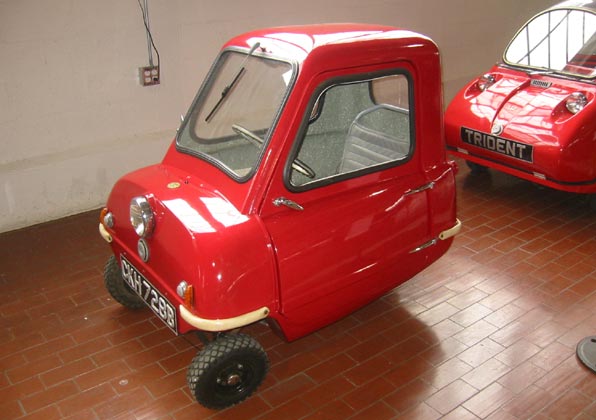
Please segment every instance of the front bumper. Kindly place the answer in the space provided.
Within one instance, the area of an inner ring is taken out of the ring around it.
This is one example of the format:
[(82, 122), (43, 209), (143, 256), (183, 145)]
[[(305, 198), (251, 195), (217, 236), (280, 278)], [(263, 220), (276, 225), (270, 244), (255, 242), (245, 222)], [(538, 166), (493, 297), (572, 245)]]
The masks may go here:
[(111, 243), (113, 241), (113, 237), (111, 235), (106, 229), (102, 223), (99, 223), (99, 231), (100, 235), (107, 243)]
[(223, 319), (207, 319), (201, 318), (191, 313), (187, 308), (182, 305), (179, 305), (179, 312), (182, 319), (190, 325), (201, 331), (215, 332), (226, 331), (246, 326), (266, 318), (269, 315), (270, 311), (267, 307), (263, 307), (254, 311), (231, 318)]

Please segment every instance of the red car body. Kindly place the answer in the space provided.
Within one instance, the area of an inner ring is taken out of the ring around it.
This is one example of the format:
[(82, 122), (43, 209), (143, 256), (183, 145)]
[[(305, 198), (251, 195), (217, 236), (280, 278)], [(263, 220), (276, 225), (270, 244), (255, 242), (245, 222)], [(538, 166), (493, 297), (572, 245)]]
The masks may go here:
[(475, 164), (496, 169), (533, 182), (564, 191), (592, 194), (596, 193), (596, 74), (596, 3), (592, 1), (567, 1), (542, 12), (529, 21), (514, 37), (504, 54), (503, 61), (497, 64), (485, 75), (472, 81), (459, 92), (450, 103), (445, 115), (447, 145), (451, 153)]
[[(459, 228), (455, 207), (454, 163), (447, 161), (443, 132), (440, 56), (433, 41), (416, 33), (383, 26), (347, 24), (276, 28), (256, 31), (233, 38), (226, 44), (196, 98), (162, 162), (125, 175), (115, 184), (101, 218), (100, 231), (109, 244), (128, 284), (174, 332), (226, 331), (265, 319), (288, 340), (294, 340), (339, 319), (411, 278), (446, 252)], [(279, 108), (265, 112), (274, 116), (270, 127), (263, 128), (254, 121), (266, 118), (250, 116), (237, 125), (239, 114), (226, 121), (238, 101), (244, 101), (241, 112), (252, 112), (270, 97), (280, 97)], [(405, 124), (382, 135), (365, 126), (388, 116)], [(218, 91), (219, 69), (225, 70), (228, 59), (238, 60)], [(376, 139), (405, 146), (400, 153), (367, 142)], [(131, 225), (144, 205), (149, 222)], [(279, 82), (284, 93), (263, 93)], [(257, 64), (268, 76), (265, 82), (258, 80)], [(242, 148), (242, 153), (229, 157), (234, 147)], [(381, 94), (397, 99), (379, 100)], [(346, 99), (348, 94), (357, 95), (357, 100)], [(381, 83), (395, 90), (385, 92)], [(347, 123), (359, 117), (359, 124)]]

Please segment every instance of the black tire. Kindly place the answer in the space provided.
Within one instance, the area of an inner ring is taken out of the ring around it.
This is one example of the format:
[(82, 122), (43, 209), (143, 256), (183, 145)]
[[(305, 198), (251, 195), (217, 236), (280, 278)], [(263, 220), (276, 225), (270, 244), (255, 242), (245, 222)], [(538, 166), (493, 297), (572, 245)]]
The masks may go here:
[(589, 205), (591, 210), (596, 211), (596, 194), (591, 194), (589, 197)]
[(106, 263), (104, 269), (104, 285), (114, 300), (115, 300), (122, 305), (130, 309), (139, 309), (146, 306), (144, 302), (124, 281), (120, 267), (115, 257), (111, 256)]
[(470, 169), (472, 174), (478, 174), (487, 173), (489, 169), (485, 166), (466, 160), (466, 163), (469, 168)]
[(222, 409), (236, 404), (248, 398), (258, 387), (262, 382), (269, 368), (269, 362), (267, 356), (262, 347), (256, 340), (246, 334), (229, 334), (222, 336), (211, 342), (194, 357), (187, 372), (187, 383), (194, 398), (203, 406), (213, 409)]

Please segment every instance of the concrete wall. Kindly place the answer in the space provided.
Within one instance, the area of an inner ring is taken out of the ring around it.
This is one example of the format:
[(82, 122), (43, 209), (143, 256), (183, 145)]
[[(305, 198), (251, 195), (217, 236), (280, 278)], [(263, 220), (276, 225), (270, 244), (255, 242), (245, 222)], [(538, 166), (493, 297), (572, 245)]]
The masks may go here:
[(161, 56), (162, 84), (152, 87), (141, 87), (137, 81), (137, 68), (147, 64), (147, 44), (140, 10), (136, 0), (0, 0), (0, 232), (14, 229), (99, 207), (104, 203), (114, 181), (127, 171), (160, 161), (174, 134), (180, 114), (184, 113), (222, 43), (234, 34), (260, 27), (292, 24), (348, 21), (387, 24), (408, 28), (428, 35), (436, 41), (442, 51), (446, 103), (466, 81), (488, 69), (498, 58), (515, 30), (535, 13), (553, 4), (554, 0), (502, 0), (498, 2), (483, 0), (255, 0), (251, 1), (149, 0), (150, 25)]

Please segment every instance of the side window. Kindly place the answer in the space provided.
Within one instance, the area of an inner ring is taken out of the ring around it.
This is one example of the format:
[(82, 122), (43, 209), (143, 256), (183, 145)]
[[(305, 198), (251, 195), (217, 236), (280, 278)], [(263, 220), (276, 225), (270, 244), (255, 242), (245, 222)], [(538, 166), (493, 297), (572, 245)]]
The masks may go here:
[(291, 187), (307, 188), (336, 181), (360, 175), (408, 160), (413, 150), (412, 125), (410, 111), (410, 85), (408, 77), (404, 73), (376, 78), (332, 85), (326, 88), (319, 94), (310, 111), (310, 119), (301, 139), (296, 157), (291, 166), (290, 177)]

